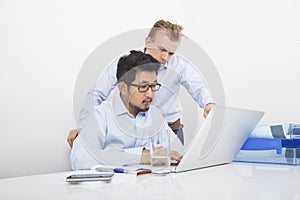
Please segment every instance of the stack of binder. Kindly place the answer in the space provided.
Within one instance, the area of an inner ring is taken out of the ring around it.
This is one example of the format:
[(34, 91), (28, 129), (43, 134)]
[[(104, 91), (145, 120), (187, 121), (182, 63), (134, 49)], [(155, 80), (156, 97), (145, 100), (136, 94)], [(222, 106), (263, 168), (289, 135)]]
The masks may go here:
[(239, 152), (233, 161), (240, 162), (247, 162), (262, 163), (275, 164), (296, 165), (300, 165), (300, 124), (288, 123), (290, 124), (284, 124), (268, 126), (260, 126), (256, 127), (250, 136), (244, 144)]

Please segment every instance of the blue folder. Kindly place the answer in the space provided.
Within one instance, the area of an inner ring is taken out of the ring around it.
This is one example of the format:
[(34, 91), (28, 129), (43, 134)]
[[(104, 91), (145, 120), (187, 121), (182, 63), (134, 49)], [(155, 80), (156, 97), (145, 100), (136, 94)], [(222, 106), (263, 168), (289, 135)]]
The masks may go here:
[(253, 162), (258, 163), (279, 164), (296, 165), (300, 165), (300, 139), (270, 138), (248, 138), (242, 147), (240, 151), (234, 160), (238, 162)]

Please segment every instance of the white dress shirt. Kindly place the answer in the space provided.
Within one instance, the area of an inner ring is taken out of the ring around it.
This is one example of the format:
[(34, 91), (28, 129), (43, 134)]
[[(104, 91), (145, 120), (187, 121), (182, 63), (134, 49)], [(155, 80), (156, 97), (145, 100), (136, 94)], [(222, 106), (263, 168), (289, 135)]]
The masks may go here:
[(85, 169), (89, 169), (93, 166), (99, 164), (113, 166), (117, 166), (140, 163), (143, 148), (149, 149), (150, 143), (161, 144), (165, 139), (164, 131), (168, 131), (170, 133), (171, 149), (183, 154), (183, 146), (177, 137), (169, 127), (158, 109), (154, 106), (150, 106), (149, 110), (145, 112), (139, 112), (136, 117), (129, 113), (122, 100), (118, 92), (115, 92), (112, 102), (108, 100), (95, 108), (94, 115), (90, 115), (85, 122), (81, 132), (74, 142), (70, 157), (72, 170)]
[[(180, 85), (186, 88), (186, 89), (192, 97), (198, 104), (202, 108), (204, 108), (206, 104), (213, 102), (211, 94), (207, 84), (193, 65), (188, 61), (182, 57), (175, 54), (171, 58), (166, 64), (159, 69), (157, 77), (162, 86), (157, 92), (152, 104), (157, 106), (168, 123), (172, 123), (181, 117), (181, 106), (178, 97)], [(83, 107), (80, 113), (78, 127), (82, 127), (83, 122), (87, 117), (89, 112), (93, 112), (94, 106), (100, 105), (104, 101), (105, 101), (117, 84), (116, 73), (118, 58), (106, 68), (98, 81), (97, 87), (89, 91)]]

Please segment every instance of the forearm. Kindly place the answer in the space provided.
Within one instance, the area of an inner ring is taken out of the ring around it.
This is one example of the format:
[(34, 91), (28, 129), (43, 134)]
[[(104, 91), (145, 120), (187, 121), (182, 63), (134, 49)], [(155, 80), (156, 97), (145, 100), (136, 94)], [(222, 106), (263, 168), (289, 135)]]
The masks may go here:
[(206, 104), (214, 102), (213, 101), (213, 100), (211, 92), (206, 81), (201, 75), (201, 73), (197, 70), (196, 70), (195, 66), (188, 62), (182, 67), (182, 70), (179, 77), (180, 77), (180, 81), (182, 85), (186, 88), (189, 93), (201, 108), (204, 108)]
[(104, 149), (97, 148), (93, 145), (85, 144), (79, 136), (74, 142), (72, 150), (70, 159), (71, 163), (71, 166), (73, 170), (85, 169), (89, 169), (93, 166), (99, 164), (104, 165), (115, 166), (119, 166), (131, 164), (139, 164), (141, 161), (141, 153), (130, 153), (123, 150), (112, 147), (107, 147)]
[(73, 145), (73, 146), (70, 157), (70, 162), (72, 170), (78, 170), (91, 169), (91, 167), (95, 165), (100, 164), (98, 160), (97, 160), (86, 151), (86, 149), (84, 149), (80, 141), (78, 140), (79, 136), (74, 140)]
[(117, 65), (117, 61), (114, 61), (113, 63), (108, 66), (99, 79), (96, 87), (88, 91), (88, 93), (81, 110), (79, 116), (78, 123), (78, 127), (82, 129), (84, 122), (91, 113), (92, 115), (94, 111), (94, 107), (99, 105), (108, 98), (112, 90), (116, 87), (117, 83), (116, 72)]

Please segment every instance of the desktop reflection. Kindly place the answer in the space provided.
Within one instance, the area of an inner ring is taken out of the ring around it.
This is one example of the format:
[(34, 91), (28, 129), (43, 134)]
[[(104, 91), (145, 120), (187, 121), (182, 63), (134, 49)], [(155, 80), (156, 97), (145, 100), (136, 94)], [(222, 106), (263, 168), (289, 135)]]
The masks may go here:
[(254, 165), (248, 164), (240, 164), (232, 166), (236, 168), (241, 178), (242, 177), (244, 182), (250, 187), (252, 192), (257, 194), (261, 199), (282, 199), (286, 200), (287, 199), (300, 200), (300, 167), (298, 166), (277, 165), (261, 164)]
[(179, 182), (174, 174), (162, 175), (157, 175), (151, 174), (143, 177), (139, 177), (137, 183), (142, 185), (143, 189), (139, 192), (139, 198), (137, 199), (152, 199), (150, 200), (157, 199), (169, 200), (178, 199), (186, 199), (186, 195), (181, 184)]
[(71, 172), (64, 172), (58, 173), (14, 178), (8, 179), (0, 179), (0, 188), (6, 188), (0, 191), (0, 199), (73, 199), (85, 199), (94, 200), (105, 199), (109, 200), (118, 199), (125, 199), (136, 200), (140, 199), (147, 200), (159, 199), (168, 200), (199, 199), (220, 200), (218, 199), (233, 200), (300, 200), (300, 166), (272, 165), (248, 163), (234, 163), (174, 174), (173, 173), (165, 176), (156, 176), (152, 174), (137, 176), (134, 174), (116, 174), (111, 182), (107, 183), (99, 181), (89, 182), (84, 182), (76, 185), (67, 183), (65, 179)]

